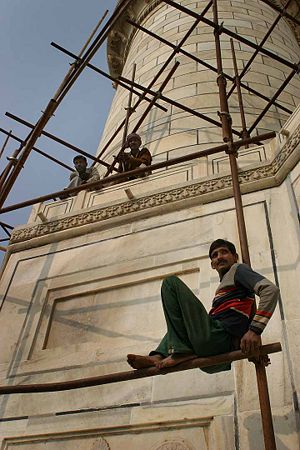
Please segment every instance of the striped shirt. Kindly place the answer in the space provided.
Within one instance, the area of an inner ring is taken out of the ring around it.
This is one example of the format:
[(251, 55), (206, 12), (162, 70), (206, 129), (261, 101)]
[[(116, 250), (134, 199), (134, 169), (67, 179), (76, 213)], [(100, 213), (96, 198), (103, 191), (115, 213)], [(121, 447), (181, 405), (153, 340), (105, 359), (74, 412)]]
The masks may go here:
[[(218, 287), (212, 304), (212, 308), (209, 313), (214, 319), (220, 320), (227, 331), (237, 337), (241, 337), (250, 329), (257, 334), (261, 334), (268, 322), (275, 308), (279, 294), (279, 289), (270, 281), (251, 269), (250, 267), (245, 264), (235, 263), (223, 277)], [(260, 298), (258, 307), (252, 320), (251, 319), (251, 313), (254, 305), (255, 297), (255, 293)]]

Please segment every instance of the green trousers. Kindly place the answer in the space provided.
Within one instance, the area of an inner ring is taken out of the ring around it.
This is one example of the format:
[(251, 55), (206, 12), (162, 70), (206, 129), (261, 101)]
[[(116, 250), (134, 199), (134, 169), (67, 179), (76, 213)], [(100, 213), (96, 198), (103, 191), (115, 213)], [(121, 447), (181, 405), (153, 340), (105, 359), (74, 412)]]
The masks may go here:
[[(173, 353), (193, 353), (200, 357), (205, 357), (225, 353), (231, 351), (233, 347), (232, 342), (232, 336), (225, 330), (220, 321), (216, 320), (209, 316), (203, 305), (193, 293), (180, 279), (175, 276), (170, 276), (164, 280), (162, 284), (161, 293), (163, 308), (167, 325), (167, 332), (158, 347), (149, 355), (158, 353), (167, 356)], [(213, 373), (231, 369), (231, 363), (207, 367), (200, 369), (208, 373)]]

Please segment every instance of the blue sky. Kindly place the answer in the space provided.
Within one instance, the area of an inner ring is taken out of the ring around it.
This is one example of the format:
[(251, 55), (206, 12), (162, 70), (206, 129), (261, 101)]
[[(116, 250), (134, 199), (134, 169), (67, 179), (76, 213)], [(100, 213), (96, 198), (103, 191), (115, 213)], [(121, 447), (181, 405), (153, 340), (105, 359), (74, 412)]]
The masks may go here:
[[(78, 54), (86, 40), (107, 8), (111, 15), (117, 0), (90, 0), (86, 2), (75, 0), (1, 0), (0, 33), (0, 55), (2, 66), (0, 73), (0, 127), (9, 131), (24, 140), (30, 129), (4, 116), (6, 111), (16, 115), (32, 123), (36, 123), (47, 104), (55, 92), (68, 70), (71, 59), (49, 45), (53, 41), (73, 52)], [(49, 132), (91, 153), (95, 154), (109, 110), (114, 91), (110, 81), (102, 77), (90, 69), (86, 68), (67, 95), (45, 129)], [(67, 183), (69, 171), (37, 154), (33, 151), (13, 188), (5, 206), (62, 189)], [(75, 153), (47, 138), (42, 137), (37, 140), (36, 146), (71, 166)], [(27, 208), (2, 215), (1, 220), (12, 225), (26, 223), (31, 208)], [(93, 64), (107, 71), (105, 44), (92, 60)], [(6, 158), (19, 146), (16, 141), (11, 140), (0, 162), (1, 173), (7, 162)], [(0, 148), (4, 143), (5, 135), (0, 132)]]

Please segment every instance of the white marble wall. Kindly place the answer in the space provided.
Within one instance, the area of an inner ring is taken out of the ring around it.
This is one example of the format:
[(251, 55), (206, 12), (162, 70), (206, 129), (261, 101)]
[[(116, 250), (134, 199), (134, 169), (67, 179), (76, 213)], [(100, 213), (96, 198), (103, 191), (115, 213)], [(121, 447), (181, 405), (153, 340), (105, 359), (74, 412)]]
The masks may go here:
[[(220, 236), (238, 242), (233, 199), (192, 207), (187, 200), (185, 209), (156, 213), (134, 220), (123, 218), (123, 222), (95, 232), (72, 237), (71, 230), (68, 238), (15, 253), (11, 257), (2, 277), (0, 327), (1, 384), (36, 383), (60, 381), (128, 370), (125, 356), (127, 352), (147, 352), (156, 346), (165, 329), (160, 300), (159, 288), (162, 278), (174, 272), (188, 283), (208, 308), (218, 280), (210, 265), (207, 253), (210, 242)], [(230, 372), (210, 375), (194, 370), (170, 375), (66, 392), (3, 396), (0, 402), (1, 417), (0, 428), (4, 448), (43, 449), (58, 446), (63, 450), (71, 448), (112, 449), (234, 449), (236, 440), (243, 449), (263, 448), (254, 367), (245, 361), (236, 363)], [(282, 300), (264, 334), (263, 343), (282, 341), (284, 351), (271, 356), (272, 365), (267, 369), (278, 449), (298, 448), (293, 397), (299, 391), (300, 373), (297, 363), (299, 350), (297, 292), (299, 264), (295, 243), (297, 239), (296, 206), (295, 199), (291, 194), (292, 183), (288, 178), (280, 187), (244, 195), (245, 213), (253, 268), (275, 281), (277, 276), (281, 288)]]

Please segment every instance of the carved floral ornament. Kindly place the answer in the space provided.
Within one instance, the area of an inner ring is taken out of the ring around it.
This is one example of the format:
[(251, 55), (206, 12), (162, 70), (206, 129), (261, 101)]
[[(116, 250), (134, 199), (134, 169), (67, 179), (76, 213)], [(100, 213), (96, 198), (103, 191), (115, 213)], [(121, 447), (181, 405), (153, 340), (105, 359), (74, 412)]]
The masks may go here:
[[(128, 201), (86, 212), (36, 225), (26, 227), (12, 232), (10, 243), (12, 244), (28, 240), (53, 233), (81, 226), (99, 222), (155, 207), (161, 206), (175, 202), (194, 198), (206, 194), (218, 193), (220, 199), (220, 191), (224, 190), (224, 199), (228, 193), (228, 189), (232, 189), (232, 180), (230, 175), (226, 175), (217, 178), (209, 179), (185, 186), (171, 189), (139, 198), (133, 201)], [(300, 142), (300, 124), (291, 137), (271, 163), (246, 170), (242, 170), (239, 174), (239, 178), (241, 185), (260, 181), (268, 179), (273, 179), (283, 165), (289, 158)]]
[(108, 39), (108, 44), (107, 49), (109, 66), (111, 75), (117, 78), (117, 77), (121, 75), (128, 53), (132, 40), (137, 30), (127, 23), (128, 18), (140, 24), (161, 2), (163, 0), (148, 0), (143, 2), (138, 0), (132, 0), (130, 5), (109, 34)]
[(168, 440), (164, 442), (157, 447), (156, 447), (152, 450), (194, 450), (194, 446), (193, 448), (190, 444), (188, 444), (183, 440)]
[(100, 437), (95, 440), (90, 448), (90, 450), (110, 450), (110, 447), (106, 440), (104, 438)]

